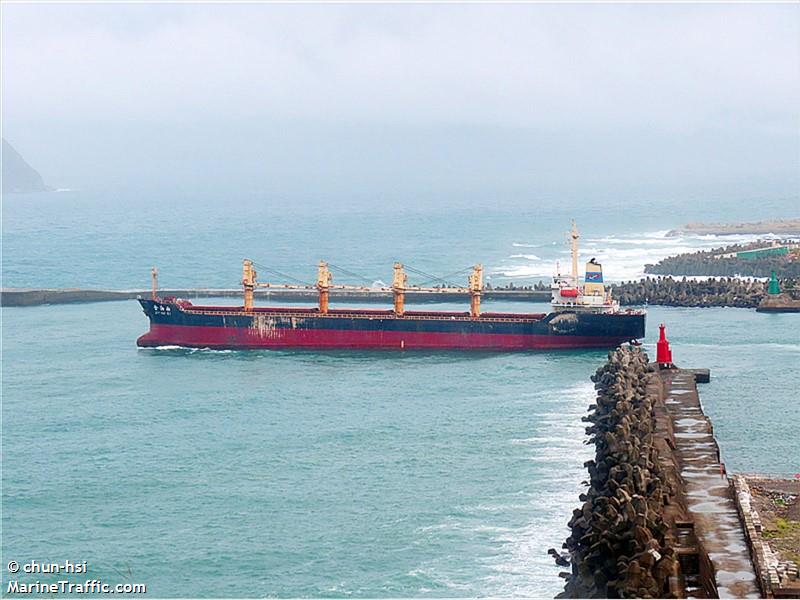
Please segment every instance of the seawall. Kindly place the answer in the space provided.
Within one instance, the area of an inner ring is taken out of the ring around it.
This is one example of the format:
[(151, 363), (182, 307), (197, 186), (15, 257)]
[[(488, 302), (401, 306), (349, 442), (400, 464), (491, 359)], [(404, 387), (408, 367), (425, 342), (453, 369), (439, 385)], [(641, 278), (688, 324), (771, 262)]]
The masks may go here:
[[(647, 278), (636, 281), (609, 284), (613, 296), (624, 306), (658, 305), (686, 307), (725, 307), (756, 308), (767, 295), (765, 283), (732, 278), (721, 278), (702, 281), (685, 280), (669, 277)], [(98, 290), (73, 288), (41, 289), (3, 288), (0, 292), (3, 306), (21, 306), (126, 300), (151, 294), (149, 289), (119, 290)], [(550, 287), (540, 283), (529, 287), (487, 287), (482, 294), (484, 300), (495, 300), (529, 302), (550, 302)], [(257, 298), (288, 302), (317, 303), (317, 292), (312, 288), (297, 287), (286, 289), (257, 288), (254, 293)], [(174, 288), (159, 290), (160, 296), (174, 296), (189, 299), (215, 297), (242, 298), (242, 288)], [(333, 302), (392, 303), (392, 292), (332, 289), (329, 295)], [(468, 293), (447, 291), (437, 292), (416, 292), (411, 289), (406, 291), (406, 300), (411, 303), (460, 302), (468, 300)], [(800, 282), (785, 279), (781, 285), (788, 290), (800, 290)]]
[(597, 402), (589, 408), (587, 433), (596, 449), (596, 458), (586, 463), (590, 477), (588, 490), (580, 496), (581, 505), (568, 523), (572, 533), (565, 542), (566, 556), (557, 556), (557, 562), (569, 561), (570, 571), (562, 574), (566, 581), (562, 598), (628, 597), (732, 597), (741, 598), (761, 596), (731, 486), (720, 458), (711, 423), (701, 409), (694, 371), (678, 369), (662, 369), (650, 362), (642, 349), (625, 347), (609, 353), (608, 361), (592, 378), (598, 391)]
[(800, 571), (798, 563), (800, 559), (800, 478), (779, 478), (760, 475), (746, 475), (736, 474), (733, 479), (736, 503), (764, 598), (800, 598)]
[[(150, 290), (118, 290), (54, 289), (14, 289), (6, 288), (0, 292), (3, 306), (32, 306), (50, 304), (84, 303), (127, 300), (150, 296)], [(297, 288), (276, 290), (256, 289), (255, 298), (289, 302), (316, 304), (319, 296), (315, 290)], [(198, 298), (221, 297), (242, 299), (242, 288), (206, 288), (202, 289), (159, 289), (159, 295), (163, 297), (170, 296), (191, 299)], [(520, 301), (527, 302), (550, 302), (550, 292), (538, 290), (503, 289), (501, 290), (485, 290), (481, 296), (486, 300)], [(389, 292), (381, 292), (342, 290), (333, 289), (329, 292), (331, 300), (337, 302), (381, 303), (391, 305), (393, 295)], [(462, 302), (469, 302), (469, 293), (447, 292), (416, 292), (409, 290), (405, 295), (407, 303)]]

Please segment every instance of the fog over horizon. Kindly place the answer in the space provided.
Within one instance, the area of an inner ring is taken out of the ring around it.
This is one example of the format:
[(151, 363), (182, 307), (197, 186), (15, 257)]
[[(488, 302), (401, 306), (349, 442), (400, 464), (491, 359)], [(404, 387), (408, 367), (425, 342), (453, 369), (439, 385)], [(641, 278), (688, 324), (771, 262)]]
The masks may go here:
[(791, 207), (800, 196), (800, 5), (731, 4), (727, 5), (257, 5), (55, 5), (17, 4), (2, 6), (3, 135), (51, 186), (84, 190), (166, 190), (262, 195), (285, 202), (342, 202), (364, 207), (375, 201), (466, 206), (478, 201), (514, 204), (530, 198), (585, 198), (590, 201), (635, 197), (779, 199)]

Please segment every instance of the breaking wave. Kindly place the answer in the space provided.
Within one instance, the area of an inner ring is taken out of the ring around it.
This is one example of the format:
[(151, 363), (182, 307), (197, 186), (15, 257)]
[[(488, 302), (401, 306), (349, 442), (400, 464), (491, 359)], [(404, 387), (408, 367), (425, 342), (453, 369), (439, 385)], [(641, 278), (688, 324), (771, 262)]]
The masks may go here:
[(581, 483), (587, 476), (583, 463), (593, 456), (593, 447), (585, 444), (585, 424), (580, 420), (596, 395), (592, 382), (587, 381), (564, 388), (555, 396), (550, 389), (532, 393), (532, 423), (525, 437), (509, 437), (507, 442), (514, 459), (531, 463), (527, 470), (532, 486), (499, 495), (490, 502), (478, 502), (459, 507), (458, 515), (448, 515), (438, 522), (418, 528), (415, 533), (427, 541), (457, 537), (467, 537), (484, 550), (478, 553), (473, 570), (479, 581), (472, 583), (461, 573), (453, 572), (450, 565), (439, 561), (422, 564), (409, 574), (419, 577), (421, 573), (437, 586), (457, 589), (461, 586), (465, 596), (526, 597), (553, 597), (564, 588), (558, 576), (559, 569), (547, 553), (549, 547), (559, 548), (569, 532), (566, 526), (579, 495), (586, 487)]
[[(627, 235), (613, 235), (583, 238), (580, 249), (580, 263), (595, 258), (604, 265), (605, 278), (609, 281), (622, 281), (645, 277), (644, 269), (646, 264), (654, 264), (667, 257), (679, 254), (712, 249), (737, 243), (747, 243), (771, 237), (762, 235), (696, 235), (685, 233), (669, 235), (668, 229)], [(540, 244), (515, 242), (510, 245), (515, 248), (541, 248), (540, 254), (513, 253), (501, 264), (489, 271), (492, 275), (507, 279), (535, 279), (548, 278), (555, 274), (557, 261), (562, 273), (570, 269), (570, 252), (565, 243), (554, 241)]]
[(550, 244), (536, 244), (516, 243), (512, 243), (513, 248), (514, 247), (523, 248), (538, 248), (546, 246)]
[(523, 258), (529, 260), (541, 260), (539, 256), (532, 254), (515, 254), (510, 256), (510, 258)]

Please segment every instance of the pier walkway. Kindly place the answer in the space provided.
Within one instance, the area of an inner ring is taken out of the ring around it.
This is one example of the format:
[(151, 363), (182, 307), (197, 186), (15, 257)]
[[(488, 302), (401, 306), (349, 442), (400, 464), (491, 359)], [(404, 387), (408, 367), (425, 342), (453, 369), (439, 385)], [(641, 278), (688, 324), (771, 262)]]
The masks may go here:
[(683, 491), (687, 508), (694, 523), (695, 535), (711, 561), (719, 598), (757, 598), (761, 595), (729, 481), (720, 460), (719, 450), (710, 421), (703, 413), (697, 390), (694, 373), (687, 370), (664, 370), (659, 373), (663, 386), (665, 409), (672, 421), (676, 457), (684, 485)]

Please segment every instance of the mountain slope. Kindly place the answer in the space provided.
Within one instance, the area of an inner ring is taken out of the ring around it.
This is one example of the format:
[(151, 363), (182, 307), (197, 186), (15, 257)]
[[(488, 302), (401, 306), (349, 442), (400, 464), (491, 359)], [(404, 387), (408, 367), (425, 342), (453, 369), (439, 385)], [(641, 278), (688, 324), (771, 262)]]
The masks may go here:
[(15, 192), (30, 192), (51, 191), (52, 189), (45, 184), (40, 174), (24, 160), (24, 158), (4, 139), (2, 139), (2, 193)]

